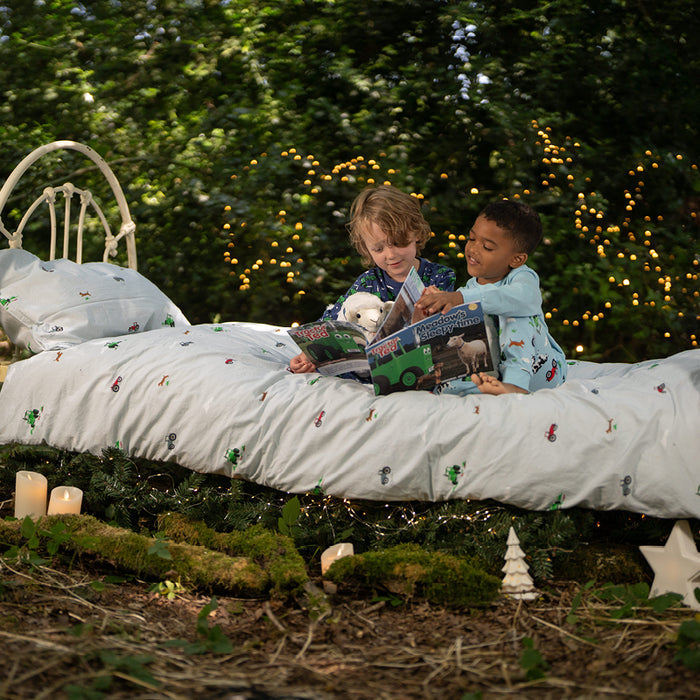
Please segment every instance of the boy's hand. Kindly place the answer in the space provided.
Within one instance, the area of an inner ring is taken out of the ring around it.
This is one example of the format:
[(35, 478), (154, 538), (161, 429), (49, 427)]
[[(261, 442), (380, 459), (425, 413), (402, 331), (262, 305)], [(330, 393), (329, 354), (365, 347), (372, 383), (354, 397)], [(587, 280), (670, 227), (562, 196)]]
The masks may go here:
[(316, 367), (303, 352), (301, 353), (291, 359), (289, 366), (293, 373), (310, 373), (316, 371)]
[(432, 291), (432, 287), (428, 287), (423, 293), (420, 298), (416, 303), (417, 307), (429, 315), (439, 312), (443, 314), (447, 313), (452, 307), (463, 303), (463, 298), (460, 292), (456, 292)]

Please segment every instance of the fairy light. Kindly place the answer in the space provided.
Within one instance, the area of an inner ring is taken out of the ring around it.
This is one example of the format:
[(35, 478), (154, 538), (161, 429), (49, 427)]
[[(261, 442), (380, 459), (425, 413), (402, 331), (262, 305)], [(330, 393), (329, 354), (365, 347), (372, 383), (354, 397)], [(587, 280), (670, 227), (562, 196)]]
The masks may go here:
[[(664, 216), (645, 214), (637, 218), (634, 211), (644, 202), (644, 190), (648, 183), (641, 176), (659, 168), (662, 160), (646, 149), (643, 157), (628, 170), (631, 183), (622, 193), (624, 211), (628, 214), (621, 222), (610, 222), (604, 204), (591, 188), (591, 177), (578, 177), (569, 168), (582, 144), (566, 136), (563, 143), (557, 143), (550, 127), (541, 128), (534, 119), (531, 124), (537, 135), (536, 143), (542, 150), (543, 169), (541, 187), (549, 188), (562, 181), (575, 192), (576, 200), (572, 226), (580, 238), (589, 242), (599, 259), (615, 259), (615, 270), (606, 278), (609, 284), (624, 293), (622, 301), (632, 308), (657, 306), (654, 299), (645, 299), (634, 286), (645, 283), (636, 271), (646, 274), (654, 272), (665, 281), (658, 284), (666, 308), (673, 308), (675, 294), (700, 296), (696, 288), (698, 259), (693, 261), (694, 271), (686, 273), (687, 287), (663, 275), (662, 250), (653, 244), (653, 222), (662, 223)], [(279, 157), (300, 161), (299, 191), (304, 193), (305, 204), (332, 184), (391, 183), (389, 178), (400, 171), (385, 166), (380, 158), (367, 158), (360, 154), (326, 168), (321, 159), (312, 154), (303, 156), (293, 147), (280, 152)], [(262, 255), (252, 265), (249, 261), (240, 289), (250, 289), (257, 273), (265, 269), (283, 270), (287, 282), (299, 284), (304, 258), (294, 251), (300, 245), (309, 245), (317, 230), (303, 220), (303, 210), (298, 209), (296, 204), (278, 210), (275, 219), (279, 226), (262, 235), (275, 238), (269, 241), (269, 257)], [(562, 326), (578, 327), (603, 320), (606, 312), (613, 308), (613, 300), (602, 300), (599, 309), (590, 309), (576, 317), (563, 318), (556, 310), (546, 311), (548, 320), (557, 319)], [(235, 275), (242, 256), (234, 257), (231, 252), (235, 246), (232, 226), (236, 220), (231, 205), (226, 205), (223, 210), (227, 218), (222, 230), (232, 237), (222, 258)], [(443, 231), (444, 248), (435, 255), (442, 258), (462, 259), (465, 236)], [(248, 175), (262, 162), (262, 156), (252, 159), (244, 169)], [(523, 188), (521, 192), (509, 195), (516, 199), (533, 194), (531, 188)], [(474, 186), (469, 189), (470, 196), (480, 195), (479, 187)], [(436, 174), (442, 181), (450, 178), (445, 171)], [(643, 220), (645, 224), (636, 231), (634, 222)], [(240, 232), (252, 222), (240, 222)], [(423, 200), (424, 194), (413, 191), (413, 196)], [(300, 297), (305, 291), (298, 288), (293, 294)], [(696, 221), (698, 212), (692, 211), (689, 215)], [(387, 177), (373, 177), (382, 170)], [(677, 154), (676, 160), (683, 161), (682, 154)], [(682, 311), (675, 310), (678, 316), (683, 317)], [(697, 172), (697, 164), (691, 166)], [(254, 225), (260, 227), (264, 221)]]

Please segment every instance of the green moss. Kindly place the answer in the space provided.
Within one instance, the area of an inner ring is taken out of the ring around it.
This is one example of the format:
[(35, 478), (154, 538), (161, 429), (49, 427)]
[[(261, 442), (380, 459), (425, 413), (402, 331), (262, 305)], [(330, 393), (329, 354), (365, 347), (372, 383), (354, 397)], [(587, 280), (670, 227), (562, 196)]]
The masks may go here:
[[(164, 558), (148, 552), (157, 540), (122, 528), (114, 527), (87, 515), (47, 516), (38, 521), (38, 534), (40, 543), (50, 538), (41, 533), (50, 530), (57, 522), (65, 523), (68, 536), (61, 545), (60, 551), (75, 553), (85, 557), (92, 557), (146, 578), (159, 579), (172, 576), (173, 571), (190, 586), (221, 591), (240, 596), (257, 596), (265, 594), (271, 587), (270, 576), (263, 566), (246, 556), (232, 556), (197, 545), (182, 543), (167, 543), (167, 550), (172, 558)], [(19, 545), (23, 543), (20, 521), (0, 521), (0, 541)]]
[(243, 531), (220, 533), (208, 527), (200, 521), (191, 520), (177, 513), (169, 513), (160, 517), (158, 522), (160, 530), (171, 539), (200, 545), (235, 556), (243, 556), (255, 561), (266, 570), (269, 575), (272, 593), (279, 594), (298, 591), (309, 578), (304, 561), (296, 549), (292, 539), (258, 525), (253, 526)]
[(454, 607), (484, 607), (497, 597), (500, 589), (500, 580), (475, 566), (470, 560), (445, 553), (427, 551), (414, 544), (406, 544), (375, 552), (369, 552), (339, 559), (330, 567), (324, 576), (335, 583), (347, 585), (357, 584), (374, 588), (383, 588), (394, 594), (407, 598), (416, 596), (424, 598), (433, 603)]

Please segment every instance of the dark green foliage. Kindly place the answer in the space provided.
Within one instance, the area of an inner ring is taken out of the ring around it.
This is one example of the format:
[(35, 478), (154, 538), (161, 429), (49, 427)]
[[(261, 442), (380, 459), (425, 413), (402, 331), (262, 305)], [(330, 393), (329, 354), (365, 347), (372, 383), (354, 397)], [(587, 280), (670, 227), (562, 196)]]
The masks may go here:
[(677, 641), (678, 649), (674, 659), (680, 661), (687, 667), (696, 671), (700, 671), (700, 623), (696, 620), (686, 620), (681, 623)]
[[(295, 498), (300, 507), (291, 531), (295, 546), (311, 567), (316, 566), (324, 549), (338, 542), (351, 541), (357, 552), (377, 551), (404, 544), (417, 544), (428, 550), (469, 558), (494, 576), (500, 576), (509, 528), (513, 526), (528, 557), (527, 563), (536, 582), (559, 577), (583, 581), (596, 577), (601, 582), (629, 583), (649, 574), (637, 546), (665, 543), (674, 522), (620, 511), (599, 512), (578, 508), (541, 512), (531, 512), (491, 501), (409, 502), (387, 503), (348, 500), (316, 494), (299, 494), (295, 496), (250, 483), (218, 476), (197, 474), (176, 465), (129, 459), (117, 450), (107, 450), (102, 457), (73, 454), (46, 447), (0, 446), (0, 500), (11, 503), (16, 471), (23, 468), (46, 474), (50, 488), (61, 483), (77, 486), (84, 490), (83, 511), (121, 526), (155, 533), (164, 531), (158, 517), (167, 513), (186, 517), (188, 522), (199, 523), (196, 538), (222, 533), (248, 532), (253, 525), (276, 533), (284, 510)], [(165, 530), (168, 540), (176, 536)]]
[(538, 680), (545, 677), (547, 671), (549, 666), (544, 659), (539, 651), (535, 647), (532, 638), (528, 637), (524, 637), (522, 641), (523, 649), (520, 659), (520, 665), (526, 673), (526, 677), (528, 681)]
[(198, 615), (196, 629), (198, 638), (194, 643), (186, 640), (173, 640), (166, 642), (163, 646), (182, 646), (185, 653), (193, 655), (211, 653), (230, 654), (233, 650), (233, 645), (223, 632), (219, 624), (209, 625), (209, 614), (218, 608), (218, 601), (214, 595), (210, 602), (204, 606)]
[[(541, 275), (551, 330), (569, 356), (626, 361), (666, 355), (697, 345), (699, 156), (700, 99), (695, 88), (700, 70), (700, 12), (693, 0), (665, 2), (488, 2), (425, 0), (421, 2), (213, 0), (159, 3), (55, 0), (45, 4), (13, 3), (0, 7), (0, 182), (33, 147), (61, 137), (87, 142), (107, 158), (123, 185), (137, 228), (140, 270), (166, 292), (193, 322), (251, 320), (286, 324), (314, 319), (354, 278), (361, 267), (343, 229), (351, 200), (366, 183), (385, 181), (424, 196), (425, 213), (435, 233), (426, 254), (453, 264), (462, 283), (467, 273), (458, 254), (473, 218), (490, 198), (519, 195), (536, 206), (545, 220), (546, 240), (531, 261)], [(56, 185), (87, 173), (84, 161), (57, 154), (48, 165), (49, 181)], [(44, 220), (29, 228), (28, 247), (41, 253)], [(18, 190), (2, 219), (15, 220), (26, 207)], [(93, 239), (86, 241), (86, 257), (95, 252)], [(37, 185), (41, 168), (27, 178)], [(115, 212), (108, 196), (104, 209)]]
[(63, 688), (68, 700), (102, 700), (111, 689), (116, 675), (121, 678), (125, 676), (134, 680), (135, 684), (155, 690), (161, 684), (150, 672), (148, 666), (155, 661), (155, 657), (148, 655), (138, 655), (122, 654), (109, 650), (92, 651), (85, 655), (84, 662), (100, 670), (92, 674), (92, 681), (90, 685), (83, 683), (79, 685), (73, 684), (66, 684)]
[(301, 507), (298, 497), (294, 496), (284, 505), (280, 518), (278, 520), (278, 527), (281, 533), (288, 536), (291, 536), (299, 530), (296, 526), (297, 521), (301, 513)]

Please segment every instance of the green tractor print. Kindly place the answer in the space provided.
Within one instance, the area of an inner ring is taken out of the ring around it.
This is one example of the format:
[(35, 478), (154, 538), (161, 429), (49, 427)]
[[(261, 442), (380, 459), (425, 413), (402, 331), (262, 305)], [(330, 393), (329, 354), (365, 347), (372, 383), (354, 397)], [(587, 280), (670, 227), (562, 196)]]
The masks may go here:
[(242, 448), (232, 448), (227, 450), (225, 456), (225, 460), (231, 464), (234, 471), (238, 467), (239, 462), (242, 458), (245, 447), (244, 445)]
[(29, 409), (24, 412), (23, 420), (31, 427), (30, 434), (33, 434), (35, 428), (37, 423), (40, 418), (43, 411), (43, 405), (40, 409)]
[(464, 475), (464, 470), (466, 463), (465, 461), (460, 465), (455, 465), (449, 466), (445, 468), (445, 475), (453, 485), (456, 489), (460, 476)]
[(554, 511), (559, 510), (563, 507), (563, 503), (565, 499), (565, 493), (560, 493), (555, 500), (547, 509), (549, 511)]

